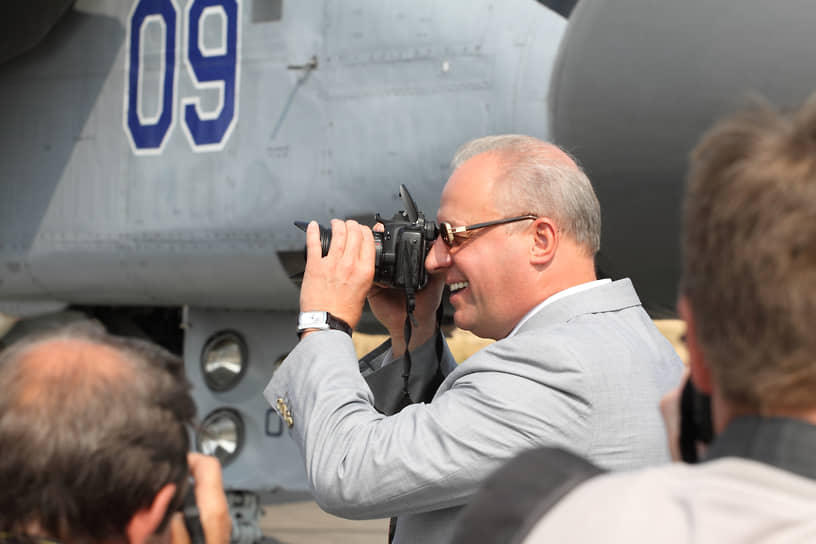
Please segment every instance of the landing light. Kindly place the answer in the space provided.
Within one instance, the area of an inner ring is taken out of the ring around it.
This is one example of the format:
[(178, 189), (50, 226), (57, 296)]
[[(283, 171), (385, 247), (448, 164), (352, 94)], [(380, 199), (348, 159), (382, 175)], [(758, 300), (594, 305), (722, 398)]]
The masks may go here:
[(236, 386), (246, 371), (248, 361), (246, 344), (241, 336), (237, 332), (229, 331), (223, 331), (215, 334), (207, 341), (202, 351), (201, 360), (201, 368), (206, 384), (212, 390), (218, 392), (226, 391)]
[(222, 408), (212, 412), (204, 419), (196, 436), (196, 445), (199, 452), (217, 457), (224, 467), (234, 460), (240, 452), (244, 441), (244, 425), (241, 417), (234, 409)]

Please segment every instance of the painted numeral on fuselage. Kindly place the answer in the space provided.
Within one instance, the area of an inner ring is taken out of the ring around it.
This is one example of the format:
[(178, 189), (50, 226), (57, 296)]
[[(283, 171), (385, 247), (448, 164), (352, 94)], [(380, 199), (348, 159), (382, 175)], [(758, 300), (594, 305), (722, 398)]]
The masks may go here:
[[(215, 89), (219, 92), (219, 103), (217, 108), (208, 112), (202, 111), (200, 97), (182, 99), (184, 117), (184, 129), (193, 148), (197, 150), (214, 150), (221, 149), (235, 123), (237, 102), (238, 68), (237, 61), (240, 25), (238, 23), (238, 4), (236, 0), (199, 0), (189, 4), (187, 21), (189, 21), (186, 52), (186, 64), (191, 79), (198, 90)], [(222, 43), (215, 47), (205, 45), (203, 37), (205, 23), (208, 18), (213, 18), (220, 22)]]
[[(130, 138), (132, 147), (136, 153), (160, 153), (163, 147), (175, 117), (174, 101), (176, 74), (177, 9), (172, 0), (138, 0), (131, 12), (129, 24), (129, 49), (127, 57), (126, 76), (125, 128)], [(161, 97), (157, 115), (150, 117), (144, 116), (142, 110), (144, 87), (144, 30), (152, 23), (159, 23), (163, 29), (162, 84), (160, 89)]]
[[(211, 151), (223, 149), (236, 123), (238, 112), (239, 55), (240, 41), (240, 0), (190, 0), (185, 11), (184, 23), (186, 30), (182, 51), (191, 81), (196, 90), (204, 92), (217, 92), (218, 100), (216, 107), (205, 111), (198, 96), (181, 98), (184, 115), (183, 129), (194, 151)], [(128, 29), (128, 53), (126, 57), (126, 71), (124, 127), (135, 154), (161, 154), (175, 123), (177, 78), (178, 10), (174, 0), (137, 0), (130, 13)], [(144, 95), (147, 86), (144, 75), (145, 53), (145, 28), (154, 23), (161, 29), (163, 37), (160, 73), (161, 81), (157, 111), (153, 116), (144, 113)], [(204, 32), (205, 24), (214, 20), (220, 29), (219, 44), (205, 43)]]

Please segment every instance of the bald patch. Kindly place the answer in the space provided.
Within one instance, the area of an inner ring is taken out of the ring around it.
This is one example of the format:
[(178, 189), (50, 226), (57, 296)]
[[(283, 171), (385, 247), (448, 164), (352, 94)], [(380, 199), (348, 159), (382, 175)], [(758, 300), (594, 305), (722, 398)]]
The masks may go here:
[(495, 153), (503, 165), (510, 166), (522, 160), (526, 157), (535, 157), (538, 161), (547, 162), (554, 166), (560, 166), (570, 168), (578, 169), (578, 166), (571, 156), (555, 145), (547, 142), (538, 141), (533, 143), (527, 142), (525, 145), (512, 148), (502, 148), (484, 152), (487, 153)]
[(93, 343), (82, 339), (53, 339), (29, 346), (19, 357), (21, 379), (18, 394), (18, 405), (23, 406), (44, 402), (53, 396), (54, 390), (73, 391), (80, 395), (89, 390), (108, 384), (120, 383), (134, 374), (132, 363), (111, 347)]

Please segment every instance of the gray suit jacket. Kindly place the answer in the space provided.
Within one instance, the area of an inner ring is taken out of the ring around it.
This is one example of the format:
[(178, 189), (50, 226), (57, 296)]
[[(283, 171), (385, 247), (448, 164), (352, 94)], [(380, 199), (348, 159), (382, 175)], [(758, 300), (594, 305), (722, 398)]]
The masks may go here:
[(663, 428), (657, 407), (661, 394), (679, 383), (683, 364), (644, 312), (629, 280), (622, 280), (560, 299), (533, 315), (516, 334), (482, 349), (447, 375), (431, 403), (410, 405), (394, 416), (384, 416), (373, 407), (373, 395), (360, 374), (352, 340), (342, 331), (324, 331), (308, 335), (291, 353), (273, 377), (264, 393), (272, 406), (289, 412), (292, 436), (301, 448), (316, 500), (324, 510), (345, 517), (363, 519), (399, 515), (395, 542), (447, 543), (452, 534), (455, 516), (489, 474), (521, 450), (543, 445), (558, 445), (569, 448), (606, 468), (619, 469), (640, 467), (669, 460)]

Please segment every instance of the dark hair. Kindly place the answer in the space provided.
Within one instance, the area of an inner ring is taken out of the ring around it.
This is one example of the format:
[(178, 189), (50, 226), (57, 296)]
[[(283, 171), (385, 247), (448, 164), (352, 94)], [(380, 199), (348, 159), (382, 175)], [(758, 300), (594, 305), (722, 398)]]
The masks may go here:
[[(178, 495), (187, 487), (189, 438), (187, 428), (196, 412), (181, 360), (161, 348), (143, 340), (110, 336), (98, 325), (86, 323), (72, 325), (15, 343), (0, 354), (0, 531), (23, 535), (32, 526), (44, 535), (68, 542), (83, 542), (123, 536), (129, 519), (139, 510), (149, 506), (162, 486), (175, 482)], [(33, 364), (35, 348), (57, 341), (74, 341), (110, 349), (111, 354), (90, 360), (84, 355)]]
[(766, 414), (816, 407), (816, 338), (811, 327), (816, 315), (816, 95), (800, 109), (789, 114), (779, 113), (762, 101), (718, 123), (707, 133), (692, 154), (684, 215), (682, 292), (691, 304), (701, 348), (723, 393), (729, 400), (749, 405)]

